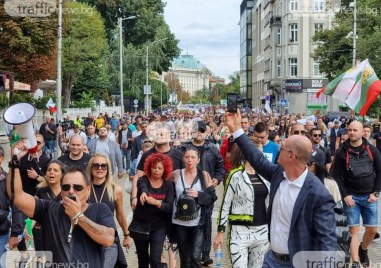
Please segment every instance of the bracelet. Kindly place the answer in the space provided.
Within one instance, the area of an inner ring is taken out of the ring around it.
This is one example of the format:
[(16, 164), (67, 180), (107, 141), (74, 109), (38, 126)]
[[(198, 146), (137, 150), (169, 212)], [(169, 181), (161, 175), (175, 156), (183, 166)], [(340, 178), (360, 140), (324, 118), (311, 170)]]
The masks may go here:
[(129, 200), (133, 201), (131, 200), (137, 199), (137, 197), (133, 197)]
[(78, 212), (72, 219), (73, 220), (75, 225), (78, 224), (78, 221), (81, 216), (83, 216), (83, 213), (82, 212)]
[(124, 237), (129, 237), (130, 235), (130, 233), (126, 233), (128, 234), (124, 233)]

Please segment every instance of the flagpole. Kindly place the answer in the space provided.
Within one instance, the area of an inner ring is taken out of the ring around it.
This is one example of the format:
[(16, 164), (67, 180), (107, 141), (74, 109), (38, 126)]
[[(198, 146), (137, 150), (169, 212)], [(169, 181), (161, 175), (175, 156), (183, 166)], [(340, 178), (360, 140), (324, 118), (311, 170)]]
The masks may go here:
[(61, 104), (62, 96), (62, 70), (61, 65), (62, 45), (62, 0), (58, 0), (58, 38), (57, 59), (57, 69), (56, 90), (56, 95), (57, 115), (57, 124), (62, 117), (62, 108)]
[(354, 0), (353, 15), (353, 54), (352, 65), (355, 66), (356, 66), (356, 62), (357, 38), (357, 0)]

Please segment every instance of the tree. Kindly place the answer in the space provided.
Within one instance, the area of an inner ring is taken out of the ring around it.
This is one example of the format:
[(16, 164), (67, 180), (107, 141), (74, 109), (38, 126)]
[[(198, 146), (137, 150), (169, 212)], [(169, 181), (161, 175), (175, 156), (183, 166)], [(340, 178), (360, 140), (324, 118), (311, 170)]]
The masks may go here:
[[(312, 55), (315, 60), (319, 60), (320, 64), (320, 71), (326, 74), (327, 78), (331, 80), (352, 67), (352, 53), (353, 51), (352, 38), (347, 38), (348, 34), (352, 31), (353, 15), (349, 6), (350, 0), (342, 0), (342, 10), (335, 15), (334, 26), (332, 29), (328, 30), (319, 31), (314, 35), (312, 39), (317, 45), (317, 47)], [(357, 8), (358, 12), (357, 21), (357, 60), (364, 60), (368, 58), (376, 73), (380, 75), (381, 73), (381, 48), (378, 43), (381, 37), (381, 18), (378, 14), (378, 11), (381, 10), (381, 2), (377, 0), (368, 0), (366, 1), (357, 1)], [(378, 115), (379, 113), (376, 107), (379, 102), (375, 102), (370, 108), (368, 114)]]
[(224, 88), (224, 89), (221, 94), (221, 99), (226, 99), (227, 97), (227, 93), (237, 93), (239, 96), (240, 92), (240, 77), (239, 72), (236, 72), (228, 76), (230, 81)]
[(37, 87), (37, 85), (40, 81), (54, 78), (56, 73), (56, 47), (57, 21), (54, 15), (44, 18), (16, 17), (11, 17), (4, 11), (4, 1), (0, 1), (0, 69), (2, 69), (16, 73), (16, 80), (30, 84), (33, 92)]
[(90, 91), (94, 93), (95, 97), (99, 97), (106, 90), (108, 90), (108, 73), (107, 68), (108, 48), (105, 29), (100, 14), (93, 8), (87, 5), (79, 3), (71, 2), (64, 5), (68, 10), (92, 10), (92, 12), (87, 12), (83, 14), (79, 12), (71, 12), (65, 13), (63, 29), (63, 47), (62, 68), (63, 72), (62, 85), (62, 92), (65, 99), (62, 107), (69, 107), (72, 98), (71, 97), (73, 84), (75, 85), (74, 98), (76, 99), (80, 97), (80, 93), (84, 91), (88, 92)]
[[(79, 0), (96, 7), (104, 19), (110, 48), (110, 56), (108, 60), (110, 83), (111, 83), (110, 90), (115, 94), (119, 92), (119, 39), (118, 18), (126, 18), (130, 16), (137, 16), (139, 18), (123, 21), (123, 43), (125, 47), (123, 49), (123, 73), (124, 95), (129, 96), (143, 100), (143, 87), (146, 83), (145, 78), (145, 59), (146, 52), (145, 47), (153, 42), (156, 43), (149, 48), (149, 71), (153, 70), (160, 73), (167, 70), (171, 65), (173, 60), (180, 55), (180, 50), (178, 47), (178, 41), (170, 30), (163, 16), (165, 4), (160, 0), (131, 0), (127, 1), (109, 0)], [(167, 38), (159, 43), (155, 41)], [(152, 84), (152, 80), (148, 83)]]

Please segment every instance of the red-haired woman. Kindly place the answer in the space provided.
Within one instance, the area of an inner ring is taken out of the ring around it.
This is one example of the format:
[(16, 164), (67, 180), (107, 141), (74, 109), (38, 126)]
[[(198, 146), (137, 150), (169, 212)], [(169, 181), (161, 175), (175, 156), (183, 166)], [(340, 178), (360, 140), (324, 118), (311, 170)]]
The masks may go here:
[(137, 183), (138, 191), (137, 199), (141, 202), (138, 202), (133, 215), (133, 222), (140, 226), (150, 224), (150, 234), (148, 240), (142, 240), (134, 238), (136, 248), (138, 257), (139, 268), (148, 268), (149, 264), (153, 268), (162, 268), (161, 257), (163, 247), (166, 234), (166, 225), (168, 217), (172, 212), (174, 197), (174, 187), (172, 182), (168, 180), (172, 172), (172, 162), (171, 158), (164, 154), (156, 153), (149, 156), (144, 163), (144, 169), (145, 175), (139, 178)]

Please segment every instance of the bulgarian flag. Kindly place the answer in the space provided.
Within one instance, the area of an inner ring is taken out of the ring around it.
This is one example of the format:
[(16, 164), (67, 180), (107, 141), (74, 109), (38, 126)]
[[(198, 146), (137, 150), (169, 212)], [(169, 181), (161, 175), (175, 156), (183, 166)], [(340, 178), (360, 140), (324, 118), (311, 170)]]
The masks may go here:
[(372, 103), (376, 100), (378, 96), (381, 92), (381, 82), (376, 74), (374, 70), (367, 60), (359, 82), (359, 86), (356, 86), (352, 91), (348, 97), (346, 101), (347, 105), (358, 114), (362, 115), (366, 115), (367, 112)]
[(50, 98), (47, 104), (46, 105), (46, 106), (52, 114), (53, 113), (54, 113), (58, 111), (56, 105), (53, 100), (54, 99)]
[(317, 94), (318, 98), (323, 93), (344, 102), (353, 110), (358, 114), (365, 115), (370, 106), (377, 98), (381, 91), (381, 83), (367, 59), (363, 61), (363, 62), (347, 71), (336, 78), (320, 90)]
[(318, 92), (317, 93), (317, 98), (323, 93), (331, 96), (334, 98), (344, 102), (350, 93), (356, 85), (361, 78), (365, 63), (365, 60), (358, 65), (348, 70), (344, 73), (337, 77), (329, 83)]

